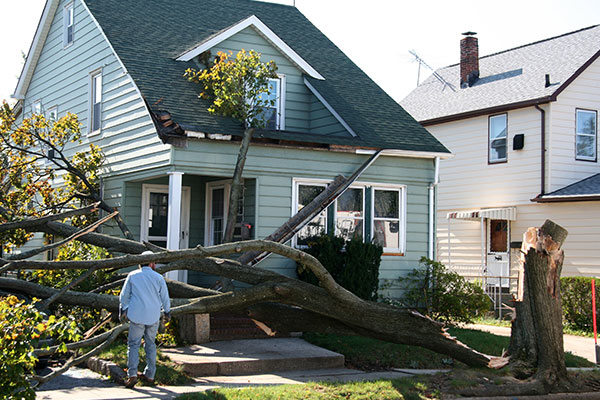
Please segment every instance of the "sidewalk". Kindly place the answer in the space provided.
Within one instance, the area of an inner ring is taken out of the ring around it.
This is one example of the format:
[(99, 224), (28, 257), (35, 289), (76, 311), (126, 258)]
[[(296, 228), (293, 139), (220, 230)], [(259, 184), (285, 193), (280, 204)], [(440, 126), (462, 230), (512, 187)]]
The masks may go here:
[[(595, 343), (593, 338), (584, 337), (572, 335), (563, 335), (564, 345), (564, 350), (578, 356), (585, 358), (594, 364), (596, 360), (595, 351)], [(508, 327), (504, 327), (478, 324), (472, 324), (463, 326), (468, 329), (475, 329), (492, 333), (497, 335), (506, 336), (510, 336), (511, 329)]]
[[(294, 371), (257, 375), (235, 376), (218, 376), (197, 378), (195, 383), (185, 386), (136, 386), (132, 390), (108, 381), (100, 375), (96, 374), (96, 383), (89, 380), (93, 372), (77, 368), (73, 368), (62, 377), (56, 378), (57, 380), (64, 379), (66, 383), (63, 388), (56, 388), (58, 381), (51, 390), (41, 390), (37, 392), (36, 400), (56, 400), (73, 398), (80, 400), (157, 399), (173, 399), (180, 395), (185, 393), (205, 391), (219, 387), (246, 387), (266, 385), (295, 384), (300, 384), (310, 381), (363, 381), (381, 379), (395, 379), (420, 374), (439, 372), (434, 370), (406, 370), (375, 372), (366, 372), (348, 369), (311, 370), (307, 371)], [(79, 385), (80, 378), (87, 386)]]

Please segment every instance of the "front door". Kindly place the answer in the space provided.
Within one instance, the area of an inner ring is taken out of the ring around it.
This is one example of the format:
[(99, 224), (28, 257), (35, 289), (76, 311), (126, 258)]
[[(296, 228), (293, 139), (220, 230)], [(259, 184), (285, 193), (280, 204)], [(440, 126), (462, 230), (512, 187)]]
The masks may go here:
[[(144, 184), (142, 191), (141, 230), (140, 239), (157, 245), (166, 248), (167, 246), (167, 230), (168, 204), (169, 194), (168, 185), (154, 185)], [(189, 236), (189, 219), (190, 187), (182, 187), (182, 193), (181, 216), (181, 227), (179, 248), (182, 249), (188, 248)]]
[(488, 284), (495, 285), (501, 284), (502, 287), (509, 287), (509, 279), (503, 279), (509, 277), (509, 220), (497, 220), (491, 219), (488, 223), (488, 234), (487, 275), (491, 277), (487, 280)]

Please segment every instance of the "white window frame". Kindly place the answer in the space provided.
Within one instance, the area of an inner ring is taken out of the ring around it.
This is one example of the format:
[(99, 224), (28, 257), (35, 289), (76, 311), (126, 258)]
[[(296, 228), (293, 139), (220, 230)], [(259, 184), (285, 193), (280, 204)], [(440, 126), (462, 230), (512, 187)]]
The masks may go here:
[[(371, 229), (371, 235), (374, 239), (375, 225), (375, 220), (388, 221), (394, 221), (398, 220), (399, 226), (399, 247), (384, 247), (383, 249), (384, 253), (405, 253), (406, 243), (406, 185), (385, 185), (377, 184), (375, 185), (371, 185), (371, 213), (370, 217)], [(398, 219), (392, 218), (375, 217), (375, 194), (376, 190), (383, 191), (397, 191), (399, 194), (399, 205)]]
[[(274, 107), (276, 114), (276, 123), (275, 130), (285, 130), (285, 94), (286, 76), (282, 74), (278, 74), (278, 78), (269, 78), (269, 86), (274, 81), (278, 81), (277, 88), (276, 99)], [(269, 109), (273, 107), (271, 107), (264, 107)]]
[[(167, 236), (148, 236), (149, 222), (149, 213), (150, 193), (164, 193), (169, 194), (169, 185), (147, 184), (142, 184), (141, 218), (140, 231), (140, 241), (163, 241), (167, 242)], [(184, 249), (188, 248), (189, 234), (190, 196), (191, 190), (189, 186), (182, 186), (182, 198), (181, 221), (181, 231), (186, 233), (180, 236), (180, 248)]]
[(231, 180), (219, 180), (219, 181), (206, 182), (206, 195), (205, 226), (205, 236), (204, 238), (205, 246), (209, 246), (214, 245), (212, 238), (213, 238), (212, 213), (212, 190), (223, 188), (224, 190), (224, 199), (223, 222), (223, 229), (225, 229), (227, 222), (227, 218), (229, 203), (231, 184)]
[[(321, 179), (315, 179), (293, 178), (292, 203), (292, 212), (291, 217), (298, 213), (299, 187), (300, 185), (309, 186), (315, 186), (326, 187), (332, 181)], [(297, 244), (297, 233), (292, 240), (292, 246), (296, 248), (306, 248), (306, 246)], [(325, 214), (325, 233), (327, 233), (328, 227), (328, 221), (327, 208), (321, 212)]]
[(334, 204), (334, 227), (336, 236), (340, 236), (340, 234), (337, 222), (338, 218), (338, 208), (337, 206), (339, 198), (348, 190), (353, 189), (358, 189), (362, 190), (362, 217), (360, 218), (348, 217), (357, 220), (362, 219), (362, 237), (364, 242), (365, 236), (365, 225), (367, 221), (366, 218), (366, 190), (367, 186), (363, 184), (356, 183), (348, 187), (344, 193), (336, 198)]
[(57, 121), (58, 119), (58, 109), (56, 105), (49, 108), (48, 109), (46, 113), (46, 119), (49, 121)]
[[(74, 43), (74, 2), (70, 2), (65, 5), (63, 9), (63, 48), (66, 48), (70, 46)], [(68, 31), (71, 27), (71, 39), (69, 42), (69, 36)]]
[(41, 100), (35, 100), (32, 104), (32, 115), (35, 114), (41, 114), (42, 112), (42, 105)]
[[(507, 162), (508, 154), (508, 117), (507, 113), (502, 113), (504, 114), (500, 114), (489, 116), (488, 121), (488, 163), (490, 164), (503, 163)], [(492, 138), (492, 133), (491, 128), (493, 119), (502, 118), (504, 119), (505, 123), (505, 136), (501, 137)], [(492, 159), (492, 142), (503, 139), (504, 138), (505, 142), (505, 157), (503, 158)]]
[[(583, 109), (576, 109), (575, 130), (575, 156), (576, 160), (587, 161), (597, 161), (597, 140), (598, 122), (597, 113), (595, 110)], [(578, 136), (593, 137), (594, 139), (594, 143), (593, 150), (594, 148), (594, 153), (593, 157), (584, 156), (577, 153), (577, 140)], [(592, 114), (594, 118), (595, 124), (595, 131), (593, 135), (587, 134), (582, 132), (578, 132), (578, 121), (580, 112), (582, 114)]]
[[(102, 129), (102, 102), (103, 104), (102, 91), (103, 83), (102, 68), (90, 72), (89, 77), (89, 96), (88, 119), (88, 135), (92, 136), (100, 133)], [(99, 111), (100, 115), (99, 120), (99, 127), (96, 129), (93, 127), (96, 114), (95, 109), (96, 104), (100, 104), (99, 105)], [(100, 90), (99, 94), (100, 98), (98, 103), (96, 101), (98, 84), (96, 79), (99, 79), (99, 86)]]

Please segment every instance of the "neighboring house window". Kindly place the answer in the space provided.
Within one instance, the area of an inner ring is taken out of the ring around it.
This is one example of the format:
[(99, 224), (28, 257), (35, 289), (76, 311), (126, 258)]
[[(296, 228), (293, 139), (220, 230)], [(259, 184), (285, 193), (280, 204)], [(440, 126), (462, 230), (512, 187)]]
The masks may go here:
[(336, 212), (335, 216), (336, 220), (336, 234), (348, 240), (354, 237), (364, 237), (364, 188), (353, 187), (346, 190), (336, 201)]
[(373, 214), (372, 223), (373, 241), (381, 245), (385, 251), (401, 251), (403, 240), (403, 227), (401, 223), (403, 200), (403, 189), (372, 188), (372, 205)]
[(57, 106), (52, 106), (54, 107), (50, 107), (47, 112), (47, 119), (50, 121), (57, 121), (58, 119), (58, 115)]
[(597, 136), (597, 116), (596, 111), (577, 109), (576, 112), (576, 159), (581, 160), (594, 161), (596, 160)]
[(33, 102), (32, 107), (32, 114), (41, 114), (42, 107), (41, 106), (41, 100), (37, 100)]
[(90, 96), (90, 131), (91, 133), (100, 131), (101, 127), (101, 119), (102, 97), (102, 75), (100, 70), (92, 73), (91, 76), (90, 89), (91, 87)]
[(505, 162), (507, 159), (507, 114), (498, 115), (489, 117), (489, 140), (488, 159), (489, 163)]
[[(321, 235), (327, 232), (327, 214), (326, 210), (324, 210), (316, 216), (297, 233), (296, 238), (296, 246), (301, 247), (307, 247), (307, 240), (309, 237)], [(295, 213), (299, 212), (327, 188), (325, 183), (297, 183), (296, 190), (296, 196), (297, 196)]]
[(274, 102), (273, 104), (266, 107), (263, 115), (266, 121), (266, 129), (276, 130), (280, 130), (284, 129), (284, 111), (283, 106), (284, 102), (285, 84), (285, 76), (274, 79), (269, 79), (269, 92), (261, 95), (261, 100), (269, 100)]
[(74, 4), (70, 3), (64, 7), (63, 12), (63, 44), (65, 47), (73, 43), (74, 39)]

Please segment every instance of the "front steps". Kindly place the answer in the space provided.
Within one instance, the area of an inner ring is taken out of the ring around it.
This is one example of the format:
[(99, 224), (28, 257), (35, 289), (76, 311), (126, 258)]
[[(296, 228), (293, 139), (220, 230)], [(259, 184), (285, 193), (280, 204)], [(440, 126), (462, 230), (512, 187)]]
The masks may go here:
[(298, 370), (333, 369), (344, 368), (344, 359), (343, 355), (312, 345), (299, 338), (273, 338), (269, 339), (259, 339), (224, 341), (214, 342), (187, 347), (167, 349), (161, 349), (161, 352), (177, 364), (181, 365), (184, 371), (192, 376), (246, 375)]

